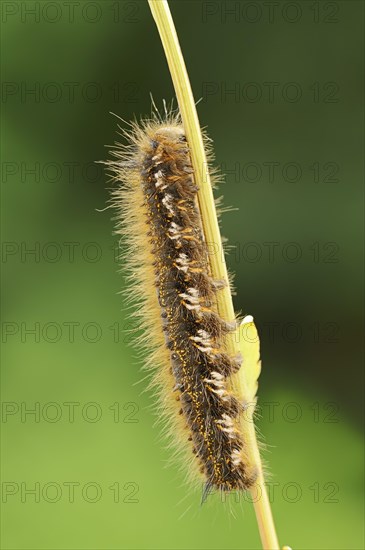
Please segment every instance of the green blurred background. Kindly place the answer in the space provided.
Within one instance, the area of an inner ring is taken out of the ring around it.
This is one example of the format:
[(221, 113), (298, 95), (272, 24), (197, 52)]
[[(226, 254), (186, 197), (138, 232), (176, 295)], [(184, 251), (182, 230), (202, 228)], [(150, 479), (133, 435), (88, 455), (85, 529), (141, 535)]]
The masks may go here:
[[(260, 548), (253, 508), (247, 496), (223, 504), (215, 494), (201, 507), (201, 491), (185, 485), (183, 471), (171, 464), (156, 422), (153, 395), (148, 392), (136, 351), (129, 345), (131, 323), (120, 291), (125, 283), (116, 260), (117, 239), (113, 235), (112, 211), (104, 209), (110, 185), (96, 159), (105, 159), (116, 136), (116, 114), (127, 120), (151, 113), (150, 91), (159, 106), (174, 95), (158, 35), (146, 1), (2, 2), (2, 202), (3, 222), (2, 269), (5, 288), (2, 304), (2, 549), (197, 549)], [(173, 0), (170, 4), (188, 68), (202, 124), (214, 141), (216, 162), (227, 174), (222, 190), (226, 204), (239, 208), (222, 217), (222, 232), (235, 247), (226, 260), (236, 276), (235, 308), (254, 315), (261, 334), (263, 366), (259, 389), (259, 429), (267, 446), (271, 500), (281, 543), (297, 549), (363, 549), (362, 398), (362, 247), (363, 3), (359, 1), (213, 2)]]

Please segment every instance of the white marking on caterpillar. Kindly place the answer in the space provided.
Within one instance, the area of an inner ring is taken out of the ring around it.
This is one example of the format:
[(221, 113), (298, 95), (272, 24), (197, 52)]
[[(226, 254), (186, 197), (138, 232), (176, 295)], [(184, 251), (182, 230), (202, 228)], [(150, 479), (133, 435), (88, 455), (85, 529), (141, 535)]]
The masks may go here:
[(225, 387), (225, 383), (224, 379), (213, 379), (205, 378), (204, 381), (211, 384), (215, 385), (217, 389), (222, 389)]
[(161, 190), (164, 190), (167, 186), (164, 179), (163, 178), (163, 174), (162, 170), (160, 170), (156, 172), (155, 177), (155, 184), (156, 188), (161, 187)]
[(226, 390), (227, 389), (222, 388), (216, 389), (216, 390), (212, 388), (211, 387), (211, 391), (219, 396), (223, 401), (227, 401), (229, 400), (229, 396)]
[(174, 197), (170, 196), (172, 195), (166, 194), (162, 200), (162, 202), (166, 209), (172, 214), (176, 213), (175, 212), (174, 208), (172, 207), (171, 200)]
[(235, 429), (233, 421), (231, 417), (225, 413), (224, 413), (221, 420), (215, 422), (221, 426), (221, 430), (228, 434), (230, 438), (234, 438), (236, 436), (233, 434), (237, 433), (237, 430)]
[(179, 296), (180, 297), (189, 302), (193, 305), (198, 306), (200, 307), (199, 294), (197, 289), (191, 287), (187, 289), (187, 293), (180, 293)]
[(181, 232), (183, 228), (175, 223), (176, 222), (171, 222), (169, 229), (168, 228), (169, 237), (171, 240), (175, 240), (180, 238), (181, 236), (180, 232)]
[[(159, 159), (161, 159), (161, 154), (158, 154), (152, 157), (153, 162), (154, 161), (157, 161)], [(155, 164), (156, 166), (160, 164), (163, 164), (163, 161), (159, 161), (160, 162), (155, 162)]]
[(211, 347), (205, 347), (197, 345), (195, 346), (201, 351), (205, 353), (210, 354), (213, 350), (213, 348)]
[(180, 253), (177, 259), (176, 260), (175, 264), (178, 270), (182, 271), (185, 273), (188, 271), (189, 265), (188, 257), (184, 253)]
[(234, 466), (238, 466), (242, 461), (242, 459), (240, 451), (238, 449), (234, 449), (231, 454), (232, 462)]
[(210, 336), (206, 331), (202, 330), (198, 330), (197, 334), (200, 336), (191, 336), (190, 339), (196, 342), (199, 342), (203, 344), (211, 346), (211, 341)]

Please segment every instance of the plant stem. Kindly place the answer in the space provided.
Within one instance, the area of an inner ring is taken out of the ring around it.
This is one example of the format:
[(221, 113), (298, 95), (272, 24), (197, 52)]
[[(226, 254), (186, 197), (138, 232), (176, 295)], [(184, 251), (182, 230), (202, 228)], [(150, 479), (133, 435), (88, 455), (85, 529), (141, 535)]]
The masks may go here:
[[(215, 279), (228, 281), (228, 275), (225, 261), (212, 188), (207, 167), (207, 162), (201, 130), (189, 79), (173, 21), (167, 0), (148, 0), (150, 8), (158, 29), (166, 56), (178, 102), (184, 128), (189, 146), (195, 181), (199, 189), (198, 196), (204, 235), (207, 244), (214, 247), (214, 253), (209, 254), (209, 259), (212, 277)], [(265, 484), (260, 456), (253, 422), (245, 420), (242, 424), (248, 457), (258, 473), (257, 481), (251, 490), (261, 538), (264, 550), (280, 550)], [(229, 284), (217, 294), (217, 306), (219, 314), (224, 320), (231, 321), (235, 318), (234, 308)], [(237, 355), (240, 351), (236, 335), (232, 334), (227, 341), (227, 349), (233, 355)], [(243, 396), (248, 395), (247, 386), (245, 377), (242, 373), (236, 377), (235, 384), (240, 390)]]

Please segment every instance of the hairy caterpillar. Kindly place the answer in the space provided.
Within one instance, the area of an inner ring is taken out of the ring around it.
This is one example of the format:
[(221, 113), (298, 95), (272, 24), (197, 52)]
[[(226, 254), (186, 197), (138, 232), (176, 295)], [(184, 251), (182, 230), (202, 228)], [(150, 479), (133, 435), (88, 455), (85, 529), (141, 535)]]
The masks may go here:
[(216, 306), (216, 296), (227, 282), (213, 279), (210, 272), (208, 243), (205, 242), (188, 146), (179, 115), (166, 113), (164, 120), (156, 115), (150, 120), (131, 123), (131, 131), (123, 132), (129, 142), (127, 146), (117, 143), (112, 153), (116, 160), (106, 162), (117, 184), (112, 200), (118, 217), (117, 233), (122, 236), (127, 249), (123, 257), (129, 269), (129, 281), (133, 286), (132, 300), (136, 300), (139, 306), (135, 314), (142, 320), (143, 333), (139, 340), (148, 350), (148, 366), (153, 368), (153, 385), (159, 389), (161, 409), (168, 420), (173, 444), (178, 440), (177, 449), (187, 450), (197, 474), (206, 481), (206, 491), (212, 487), (225, 491), (248, 489), (256, 482), (256, 470), (247, 460), (245, 440), (240, 426), (245, 403), (230, 379), (241, 367), (242, 356), (231, 357), (226, 351), (225, 335), (237, 329), (238, 321), (226, 322), (219, 317)]

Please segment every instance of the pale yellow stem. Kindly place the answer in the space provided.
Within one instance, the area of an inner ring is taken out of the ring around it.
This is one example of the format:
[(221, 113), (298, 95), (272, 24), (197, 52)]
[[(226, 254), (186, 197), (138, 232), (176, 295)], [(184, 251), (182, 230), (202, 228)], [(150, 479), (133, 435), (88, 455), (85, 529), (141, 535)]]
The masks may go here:
[[(162, 42), (175, 90), (190, 152), (194, 173), (195, 181), (199, 189), (198, 194), (198, 201), (201, 214), (204, 236), (211, 252), (209, 257), (211, 272), (214, 279), (224, 280), (228, 282), (228, 277), (212, 189), (207, 166), (207, 161), (200, 126), (189, 79), (167, 0), (148, 0), (152, 14), (155, 20)], [(242, 421), (243, 438), (246, 443), (248, 459), (258, 473), (257, 481), (251, 491), (263, 546), (264, 550), (279, 550), (279, 546), (263, 475), (261, 461), (253, 421), (247, 419)], [(217, 294), (217, 305), (220, 316), (227, 321), (232, 321), (235, 316), (229, 284)], [(234, 384), (243, 396), (249, 396), (245, 377), (242, 373), (236, 376)], [(233, 355), (237, 355), (240, 351), (239, 342), (233, 333), (227, 342), (227, 349)]]

